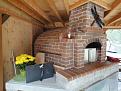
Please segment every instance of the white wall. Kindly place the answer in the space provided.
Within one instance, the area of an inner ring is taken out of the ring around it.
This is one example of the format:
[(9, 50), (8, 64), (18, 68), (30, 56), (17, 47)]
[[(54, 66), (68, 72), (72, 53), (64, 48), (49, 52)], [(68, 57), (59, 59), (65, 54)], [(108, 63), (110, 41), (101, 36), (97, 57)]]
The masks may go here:
[(107, 42), (107, 51), (119, 52), (117, 53), (121, 54), (121, 29), (111, 29), (107, 31), (106, 32), (108, 41)]

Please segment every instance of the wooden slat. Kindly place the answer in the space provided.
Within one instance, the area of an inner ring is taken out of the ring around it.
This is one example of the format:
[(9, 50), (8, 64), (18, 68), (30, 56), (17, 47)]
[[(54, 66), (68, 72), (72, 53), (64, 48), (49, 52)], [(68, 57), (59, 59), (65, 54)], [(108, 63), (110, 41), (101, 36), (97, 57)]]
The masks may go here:
[(47, 24), (44, 26), (48, 29), (52, 29), (57, 28), (67, 27), (64, 22), (64, 25), (62, 22), (56, 22), (53, 24), (49, 23), (51, 24)]
[(62, 23), (63, 22), (55, 22), (55, 27), (64, 27)]
[(44, 24), (46, 24), (46, 22), (42, 20), (40, 15), (37, 13), (39, 12), (37, 12), (32, 8), (28, 5), (22, 2), (22, 0), (7, 0), (8, 2), (12, 4), (18, 8), (22, 10), (28, 14), (32, 17), (40, 21)]
[(70, 5), (69, 6), (69, 10), (71, 10), (80, 6), (88, 2), (88, 0), (77, 0), (79, 1), (74, 3)]
[(112, 3), (111, 8), (112, 9), (113, 9), (121, 3), (121, 0), (114, 0), (116, 1)]
[(117, 6), (118, 8), (121, 3), (121, 0), (115, 0), (115, 2), (113, 2), (111, 6), (111, 10), (104, 18), (105, 20), (109, 17), (111, 13), (115, 12), (115, 8), (116, 10)]
[(64, 0), (64, 4), (66, 9), (67, 14), (69, 15), (69, 1), (68, 0)]
[(121, 29), (121, 26), (104, 26), (103, 29)]
[[(10, 15), (23, 20), (30, 23), (37, 24), (41, 26), (43, 26), (41, 23), (31, 18), (32, 19), (28, 18), (25, 18), (23, 14), (23, 16), (21, 16), (15, 12), (12, 11), (12, 10), (5, 8), (0, 8), (0, 13), (2, 13)], [(18, 13), (20, 13), (19, 10)]]
[(42, 26), (44, 25), (39, 21), (33, 18), (29, 15), (23, 11), (17, 8), (13, 5), (8, 2), (9, 1), (3, 0), (1, 1), (0, 2), (0, 13), (7, 14), (18, 18), (30, 23), (36, 24)]
[[(32, 8), (37, 12), (39, 12), (37, 13), (49, 22), (49, 23), (53, 23), (51, 19), (49, 17), (43, 10), (39, 8), (38, 4), (33, 0), (29, 0), (31, 1), (31, 6), (29, 3), (30, 2), (24, 2), (22, 2), (27, 4), (28, 3), (28, 5), (30, 5), (31, 9)], [(27, 0), (23, 0), (25, 1)]]
[(3, 53), (2, 44), (2, 14), (0, 14), (0, 91), (3, 91), (3, 58), (2, 51)]
[(63, 21), (57, 10), (56, 6), (53, 0), (47, 0), (47, 1), (49, 5), (49, 6), (55, 14), (60, 21), (63, 22)]
[(121, 12), (119, 13), (112, 18), (106, 22), (107, 24), (105, 25), (110, 25), (120, 20), (121, 20)]
[(105, 2), (106, 1), (100, 0), (88, 0), (90, 1), (106, 9), (106, 10), (110, 10), (111, 8), (112, 7)]
[(120, 26), (121, 22), (121, 20), (114, 23), (115, 26)]
[(70, 11), (71, 10), (77, 7), (79, 7), (79, 6), (89, 2), (92, 2), (98, 5), (103, 7), (104, 8), (108, 10), (110, 10), (111, 6), (110, 8), (110, 5), (109, 5), (105, 2), (102, 0), (79, 0), (73, 4), (69, 6)]

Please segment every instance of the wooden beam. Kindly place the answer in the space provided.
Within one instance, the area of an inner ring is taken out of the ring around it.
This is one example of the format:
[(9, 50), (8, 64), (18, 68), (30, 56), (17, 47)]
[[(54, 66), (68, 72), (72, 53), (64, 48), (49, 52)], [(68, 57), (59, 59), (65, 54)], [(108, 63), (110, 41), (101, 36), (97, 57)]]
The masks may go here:
[(111, 8), (112, 7), (103, 0), (88, 0), (90, 1), (106, 9), (106, 10), (110, 10)]
[(111, 13), (115, 12), (115, 8), (120, 7), (121, 3), (121, 0), (115, 0), (115, 2), (113, 2), (111, 6), (111, 10), (104, 18), (105, 20), (109, 17)]
[(121, 12), (119, 13), (109, 20), (105, 22), (108, 23), (105, 25), (110, 25), (120, 20), (121, 20)]
[(121, 29), (121, 26), (104, 26), (103, 29)]
[(41, 19), (39, 17), (32, 13), (32, 10), (27, 7), (28, 6), (23, 5), (23, 3), (18, 0), (5, 0), (7, 1), (18, 8), (22, 10), (28, 14), (32, 17), (38, 20)]
[(111, 8), (110, 5), (109, 5), (105, 2), (102, 0), (79, 0), (73, 4), (70, 5), (69, 8), (71, 10), (84, 4), (90, 2), (92, 2), (108, 10), (112, 9)]
[(70, 5), (69, 6), (69, 10), (75, 9), (76, 8), (84, 4), (89, 2), (89, 0), (77, 0), (79, 1), (74, 3)]
[(56, 22), (53, 24), (49, 23), (51, 24), (47, 24), (44, 26), (48, 29), (60, 28), (65, 27), (64, 25), (66, 24), (62, 25), (64, 24), (61, 22)]
[(64, 0), (64, 4), (66, 9), (67, 14), (69, 17), (69, 1), (68, 0)]
[(3, 91), (3, 85), (4, 87), (3, 80), (3, 64), (4, 66), (3, 61), (3, 55), (2, 51), (3, 53), (2, 44), (2, 35), (3, 37), (2, 32), (2, 14), (0, 14), (0, 91)]
[(59, 27), (64, 27), (63, 23), (61, 22), (55, 22), (55, 26), (56, 28)]
[(116, 0), (112, 3), (111, 8), (111, 10), (116, 8), (120, 3), (121, 5), (121, 0)]
[(119, 26), (121, 24), (121, 20), (114, 23), (115, 26)]
[[(12, 11), (11, 9), (8, 9), (8, 8), (0, 8), (0, 13), (4, 13), (4, 14), (7, 14), (13, 16), (29, 23), (33, 23), (33, 24), (36, 24), (41, 26), (44, 26), (39, 21), (32, 19), (33, 18), (27, 17), (26, 15), (24, 15), (24, 13), (15, 10), (16, 12)], [(22, 16), (21, 15), (19, 15), (20, 13), (23, 14)], [(19, 13), (19, 14), (18, 13)]]
[(108, 13), (112, 10), (109, 10), (104, 12), (104, 17), (108, 15)]
[(11, 15), (4, 14), (2, 14), (2, 25), (10, 16)]
[(53, 0), (47, 0), (47, 1), (49, 5), (49, 6), (55, 14), (60, 21), (63, 22), (63, 21), (57, 10), (56, 6)]
[(37, 13), (39, 12), (37, 12), (32, 8), (28, 5), (24, 3), (23, 4), (23, 0), (5, 0), (7, 1), (18, 8), (25, 12), (32, 17), (41, 22), (44, 24), (45, 24), (47, 23), (43, 20), (42, 19), (40, 15)]
[(33, 18), (29, 15), (23, 11), (17, 8), (13, 5), (9, 3), (9, 2), (5, 0), (1, 0), (0, 3), (0, 13), (7, 14), (18, 18), (30, 23), (36, 24), (42, 26), (44, 25), (42, 24), (41, 23), (41, 22)]
[(31, 2), (28, 2), (28, 0), (27, 1), (25, 0), (23, 0), (23, 3), (25, 3), (32, 8), (37, 12), (38, 12), (39, 16), (41, 16), (50, 23), (54, 23), (52, 21), (46, 13), (40, 8), (39, 7), (37, 3), (38, 2), (36, 2), (33, 0), (29, 0)]

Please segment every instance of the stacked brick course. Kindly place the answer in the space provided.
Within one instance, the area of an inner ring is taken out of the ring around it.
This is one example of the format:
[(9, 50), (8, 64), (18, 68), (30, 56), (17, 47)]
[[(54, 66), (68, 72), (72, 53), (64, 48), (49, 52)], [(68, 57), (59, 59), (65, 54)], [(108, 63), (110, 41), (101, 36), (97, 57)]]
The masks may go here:
[[(72, 39), (68, 39), (67, 36), (67, 34), (69, 30), (65, 28), (55, 29), (52, 30), (54, 31), (49, 31), (44, 33), (37, 38), (35, 45), (35, 53), (42, 51), (46, 53), (46, 61), (51, 61), (58, 65), (62, 66), (68, 69), (69, 68), (75, 67), (78, 68), (84, 67), (84, 50), (88, 44), (92, 43), (93, 42), (100, 42), (102, 46), (101, 45), (101, 50), (97, 50), (100, 57), (99, 58), (100, 61), (104, 61), (105, 60), (106, 40), (106, 36), (103, 32), (103, 30), (99, 28), (99, 27), (95, 22), (94, 25), (92, 27), (90, 26), (92, 22), (94, 19), (91, 13), (91, 9), (94, 5), (94, 4), (90, 2), (90, 3), (85, 4), (72, 10), (69, 19), (69, 29), (73, 30), (71, 31)], [(101, 7), (97, 5), (95, 5), (97, 9), (97, 11), (102, 19), (103, 20), (104, 13), (104, 9)]]
[(62, 66), (66, 68), (69, 68), (74, 67), (73, 50), (73, 43), (72, 41), (74, 40), (69, 40), (65, 38), (65, 40), (63, 37), (62, 41), (60, 38), (59, 40), (59, 36), (61, 36), (61, 34), (65, 34), (65, 31), (68, 29), (64, 28), (59, 28), (61, 29), (54, 29), (53, 31), (49, 30), (51, 31), (46, 32), (39, 36), (35, 43), (35, 53), (39, 52), (43, 52), (46, 53), (46, 61), (51, 61), (60, 66)]

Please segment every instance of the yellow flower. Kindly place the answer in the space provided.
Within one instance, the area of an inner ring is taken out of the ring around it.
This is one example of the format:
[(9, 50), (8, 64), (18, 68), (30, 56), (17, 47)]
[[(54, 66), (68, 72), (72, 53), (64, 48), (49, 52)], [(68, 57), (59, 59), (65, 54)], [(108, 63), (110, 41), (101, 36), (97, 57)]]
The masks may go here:
[(16, 65), (21, 64), (23, 64), (23, 61), (21, 60), (17, 61), (16, 60)]
[(25, 58), (24, 62), (27, 63), (30, 61), (26, 59)]
[(16, 64), (20, 64), (27, 63), (30, 61), (34, 61), (35, 59), (36, 58), (32, 56), (27, 54), (21, 54), (21, 55), (16, 57)]
[(30, 61), (34, 61), (35, 59), (35, 57), (32, 57), (28, 60)]
[(22, 54), (16, 57), (16, 62), (15, 63), (17, 68), (20, 69), (25, 70), (26, 65), (30, 65), (28, 64), (31, 60), (31, 63), (29, 64), (34, 64), (35, 57), (32, 56), (27, 54)]

